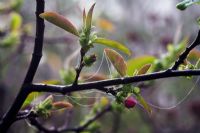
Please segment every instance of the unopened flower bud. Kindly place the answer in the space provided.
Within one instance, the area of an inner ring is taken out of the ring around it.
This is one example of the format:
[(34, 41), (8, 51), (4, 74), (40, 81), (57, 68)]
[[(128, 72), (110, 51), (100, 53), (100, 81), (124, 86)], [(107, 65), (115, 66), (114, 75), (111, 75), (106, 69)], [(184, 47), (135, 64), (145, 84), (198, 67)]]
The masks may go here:
[(132, 96), (129, 96), (125, 99), (124, 104), (126, 108), (132, 108), (137, 104), (137, 100)]

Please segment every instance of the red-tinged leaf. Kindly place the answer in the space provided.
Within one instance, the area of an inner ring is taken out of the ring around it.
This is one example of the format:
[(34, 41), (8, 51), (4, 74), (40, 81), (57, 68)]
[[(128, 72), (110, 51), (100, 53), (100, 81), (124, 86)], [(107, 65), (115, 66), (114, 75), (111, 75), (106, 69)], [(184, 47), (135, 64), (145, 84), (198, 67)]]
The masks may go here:
[(126, 63), (124, 59), (120, 54), (115, 51), (111, 49), (105, 48), (107, 49), (104, 49), (105, 52), (107, 57), (108, 57), (111, 62), (120, 75), (123, 77), (126, 75), (127, 67)]
[(73, 105), (70, 103), (66, 101), (57, 101), (59, 102), (54, 102), (52, 105), (54, 110), (66, 109), (70, 109), (73, 108)]
[(131, 55), (131, 52), (125, 45), (115, 41), (103, 38), (96, 38), (93, 42), (93, 43), (100, 44), (114, 48), (115, 48), (125, 53), (126, 54)]
[(65, 30), (72, 34), (77, 35), (75, 36), (79, 36), (78, 30), (76, 28), (69, 20), (65, 18), (61, 15), (58, 14), (54, 12), (45, 12), (39, 15), (39, 16), (44, 19)]
[(91, 7), (87, 15), (86, 20), (86, 29), (89, 30), (91, 29), (92, 19), (93, 12), (95, 4), (95, 2)]
[(152, 112), (151, 108), (145, 100), (141, 95), (137, 95), (137, 99), (144, 109), (148, 112), (149, 116), (153, 113)]
[(188, 59), (192, 60), (199, 59), (200, 57), (200, 51), (196, 49), (192, 49), (194, 50), (191, 50), (188, 56)]
[(89, 81), (94, 81), (103, 80), (107, 79), (106, 75), (95, 73), (84, 73), (82, 74), (81, 75), (81, 79)]
[(85, 9), (84, 7), (83, 14), (83, 24), (85, 27), (86, 19), (86, 14)]
[(145, 65), (139, 70), (137, 75), (139, 75), (146, 74), (148, 70), (149, 70), (152, 65), (151, 64), (147, 64)]

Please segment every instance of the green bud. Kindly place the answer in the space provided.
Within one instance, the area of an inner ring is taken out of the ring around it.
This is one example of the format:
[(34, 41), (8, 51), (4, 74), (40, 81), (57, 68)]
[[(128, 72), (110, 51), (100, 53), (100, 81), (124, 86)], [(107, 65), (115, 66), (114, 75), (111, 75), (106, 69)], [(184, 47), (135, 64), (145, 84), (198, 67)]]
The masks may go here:
[(75, 70), (71, 68), (70, 68), (66, 70), (60, 70), (59, 75), (60, 73), (60, 76), (64, 82), (64, 84), (72, 84), (74, 81), (76, 74)]
[(116, 96), (116, 99), (115, 99), (118, 104), (119, 102), (119, 104), (123, 102), (124, 98), (123, 96), (123, 92), (118, 92)]
[(43, 101), (37, 105), (36, 104), (35, 111), (38, 115), (48, 117), (50, 114), (52, 107), (53, 109), (52, 103), (53, 105), (53, 96), (51, 95), (49, 96)]
[(93, 54), (89, 56), (85, 56), (83, 60), (86, 67), (87, 65), (88, 67), (92, 65), (96, 60), (96, 58), (97, 58), (95, 54)]
[(136, 95), (138, 95), (140, 92), (140, 88), (138, 87), (134, 87), (133, 89), (133, 93)]
[(80, 35), (80, 39), (79, 40), (81, 47), (85, 47), (87, 44), (89, 40), (84, 32), (83, 31)]

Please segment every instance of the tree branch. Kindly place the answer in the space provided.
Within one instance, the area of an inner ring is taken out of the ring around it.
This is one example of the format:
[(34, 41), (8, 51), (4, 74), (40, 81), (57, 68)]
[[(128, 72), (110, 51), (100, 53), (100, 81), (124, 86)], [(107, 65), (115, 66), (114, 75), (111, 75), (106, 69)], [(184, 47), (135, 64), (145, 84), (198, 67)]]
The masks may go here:
[(53, 129), (49, 129), (45, 127), (35, 118), (30, 118), (29, 120), (33, 126), (34, 126), (40, 131), (47, 133), (56, 133), (69, 132), (73, 132), (80, 133), (81, 131), (85, 131), (86, 128), (92, 123), (102, 116), (107, 112), (112, 110), (112, 106), (110, 105), (109, 105), (95, 115), (94, 117), (90, 119), (82, 125), (74, 128), (67, 128)]
[(8, 129), (15, 120), (16, 116), (22, 105), (29, 93), (28, 89), (24, 87), (27, 83), (28, 84), (32, 83), (33, 79), (39, 64), (40, 60), (42, 56), (43, 41), (44, 31), (44, 20), (39, 17), (39, 13), (40, 14), (44, 12), (44, 7), (45, 3), (44, 0), (36, 0), (36, 33), (35, 44), (32, 59), (27, 73), (25, 77), (24, 81), (20, 90), (16, 98), (8, 112), (5, 115), (2, 120), (0, 124), (0, 132), (2, 133), (6, 133)]
[(129, 77), (112, 79), (97, 81), (91, 82), (81, 83), (77, 85), (69, 85), (65, 86), (59, 85), (55, 85), (37, 84), (27, 84), (26, 88), (29, 88), (29, 93), (32, 92), (43, 92), (60, 93), (64, 95), (64, 94), (72, 92), (86, 90), (95, 89), (109, 93), (116, 93), (106, 88), (114, 85), (128, 84), (131, 83), (141, 82), (159, 79), (164, 78), (174, 77), (189, 76), (199, 76), (200, 74), (200, 70), (186, 70), (178, 71), (180, 70), (175, 70), (173, 71), (165, 71), (157, 72), (149, 74), (135, 76), (133, 77)]
[(28, 110), (24, 110), (24, 111), (19, 112), (16, 117), (15, 121), (26, 119), (31, 118), (35, 118), (39, 116), (33, 111)]
[[(91, 123), (95, 121), (107, 112), (112, 110), (112, 106), (110, 105), (109, 105), (95, 115), (94, 117), (90, 119), (84, 124), (83, 125), (76, 128), (75, 129), (74, 131), (78, 133), (85, 130)], [(66, 130), (70, 131), (67, 129), (62, 129), (64, 130), (60, 130), (60, 132), (66, 132)]]
[(6, 133), (8, 129), (15, 120), (23, 119), (28, 118), (32, 122), (30, 123), (34, 125), (40, 130), (48, 133), (52, 133), (72, 131), (79, 132), (84, 130), (94, 121), (100, 117), (106, 112), (112, 108), (109, 107), (102, 111), (96, 114), (93, 118), (88, 121), (83, 125), (76, 128), (70, 128), (55, 130), (47, 129), (40, 124), (35, 117), (31, 117), (27, 114), (16, 116), (19, 111), (27, 96), (32, 92), (44, 92), (59, 93), (64, 94), (72, 92), (85, 90), (96, 89), (107, 93), (111, 93), (112, 95), (116, 95), (116, 91), (112, 89), (105, 87), (110, 87), (116, 85), (127, 84), (136, 82), (140, 82), (158, 79), (164, 78), (184, 76), (196, 76), (200, 75), (200, 70), (188, 70), (178, 71), (177, 69), (183, 62), (187, 57), (190, 51), (195, 47), (200, 44), (200, 30), (198, 33), (196, 40), (188, 47), (186, 49), (179, 57), (172, 68), (167, 71), (157, 72), (149, 74), (141, 75), (130, 77), (111, 79), (99, 81), (89, 82), (78, 84), (78, 79), (80, 75), (81, 71), (84, 66), (83, 62), (83, 58), (86, 54), (81, 49), (81, 58), (79, 66), (76, 70), (76, 77), (73, 84), (65, 86), (55, 85), (36, 84), (32, 84), (32, 82), (39, 64), (40, 60), (42, 56), (43, 43), (44, 29), (44, 20), (39, 17), (39, 13), (40, 14), (44, 12), (44, 4), (45, 4), (44, 0), (36, 0), (36, 35), (34, 48), (31, 62), (23, 83), (21, 88), (16, 98), (8, 112), (4, 116), (0, 124), (0, 133)]
[(190, 46), (186, 48), (184, 52), (180, 55), (178, 59), (175, 63), (173, 67), (172, 65), (172, 68), (168, 70), (177, 70), (180, 64), (182, 64), (187, 57), (191, 50), (196, 47), (196, 46), (200, 44), (200, 31), (199, 29), (198, 34), (195, 40)]

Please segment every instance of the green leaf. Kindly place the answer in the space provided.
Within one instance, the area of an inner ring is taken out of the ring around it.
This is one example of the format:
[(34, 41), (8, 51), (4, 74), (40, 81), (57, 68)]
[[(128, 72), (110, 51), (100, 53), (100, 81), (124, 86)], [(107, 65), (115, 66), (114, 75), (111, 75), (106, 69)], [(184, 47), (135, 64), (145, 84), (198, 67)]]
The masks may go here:
[[(45, 93), (39, 92), (33, 92), (29, 94), (22, 106), (22, 109), (26, 107), (32, 103), (32, 102), (43, 94)], [(46, 84), (55, 85), (61, 84), (60, 81), (56, 80), (52, 80), (54, 79), (50, 80), (46, 80), (41, 82), (42, 84)]]
[(122, 77), (126, 75), (127, 67), (126, 63), (124, 59), (120, 54), (115, 51), (111, 49), (105, 48), (107, 49), (104, 49), (105, 52), (107, 57), (108, 57), (111, 62), (115, 68)]
[(85, 9), (84, 7), (83, 14), (83, 25), (85, 28), (86, 20), (86, 14)]
[(86, 18), (86, 29), (90, 31), (92, 22), (92, 17), (95, 4), (96, 3), (94, 3), (89, 10), (89, 11)]
[(133, 93), (136, 95), (138, 95), (140, 92), (140, 88), (138, 87), (134, 87), (133, 89)]
[(124, 45), (118, 42), (111, 40), (103, 38), (97, 38), (92, 42), (95, 43), (100, 44), (114, 48), (115, 48), (123, 52), (128, 55), (131, 55), (131, 51)]
[(11, 3), (11, 5), (10, 5), (12, 9), (18, 12), (21, 8), (24, 2), (24, 0), (12, 0)]
[(14, 11), (11, 15), (11, 19), (10, 26), (11, 31), (16, 31), (20, 29), (21, 27), (22, 21), (22, 17), (20, 16), (21, 15), (15, 12)]
[(148, 113), (150, 116), (152, 113), (152, 112), (151, 108), (145, 100), (141, 95), (137, 95), (137, 98), (139, 102)]
[(139, 75), (146, 74), (148, 70), (149, 70), (152, 65), (151, 64), (147, 64), (145, 65), (139, 70), (137, 75)]
[(21, 108), (23, 109), (31, 104), (34, 99), (35, 99), (43, 93), (35, 92), (31, 92), (33, 93), (30, 93), (23, 104)]
[(59, 73), (62, 80), (63, 80), (64, 84), (72, 84), (74, 81), (76, 74), (75, 70), (72, 68), (70, 68), (66, 70), (61, 69)]
[(138, 70), (143, 66), (147, 64), (149, 64), (153, 63), (156, 59), (154, 56), (150, 56), (146, 55), (147, 56), (141, 56), (131, 59), (127, 61), (127, 75), (132, 76), (133, 76), (133, 73)]
[(54, 96), (50, 95), (48, 97), (41, 102), (39, 103), (38, 107), (43, 109), (43, 108), (47, 109), (47, 110), (52, 108), (53, 98), (53, 97)]
[(44, 19), (65, 30), (72, 34), (77, 35), (75, 36), (79, 36), (78, 30), (76, 28), (69, 20), (65, 18), (61, 15), (58, 14), (54, 12), (45, 12), (39, 15), (39, 16)]
[(51, 111), (53, 108), (52, 103), (53, 105), (53, 96), (51, 95), (50, 94), (47, 98), (42, 101), (37, 105), (36, 105), (35, 109), (34, 109), (36, 113), (40, 116), (43, 116), (48, 117), (50, 115)]
[(180, 10), (184, 10), (190, 6), (194, 4), (200, 4), (200, 0), (183, 0), (183, 1), (177, 4), (176, 7)]
[(3, 48), (14, 46), (12, 45), (16, 45), (20, 43), (20, 33), (17, 31), (12, 31), (14, 32), (10, 32), (10, 34), (6, 35), (0, 42), (0, 47), (5, 47)]

